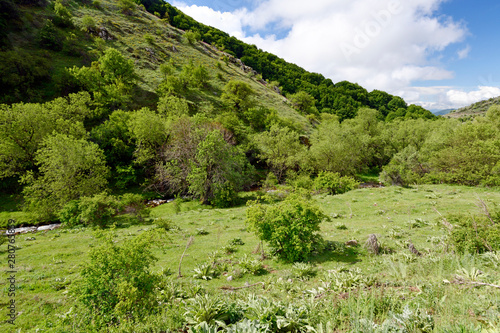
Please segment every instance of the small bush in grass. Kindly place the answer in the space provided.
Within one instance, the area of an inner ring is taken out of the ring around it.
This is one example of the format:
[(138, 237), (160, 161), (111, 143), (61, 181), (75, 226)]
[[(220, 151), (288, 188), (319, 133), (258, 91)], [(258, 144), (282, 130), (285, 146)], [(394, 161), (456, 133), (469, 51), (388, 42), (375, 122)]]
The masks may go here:
[(81, 21), (81, 29), (86, 32), (90, 32), (95, 30), (96, 28), (96, 23), (93, 17), (92, 17), (88, 15), (84, 15)]
[(295, 277), (296, 277), (302, 280), (307, 280), (316, 275), (316, 269), (312, 264), (304, 263), (294, 263), (292, 267), (292, 271)]
[(346, 225), (343, 223), (339, 222), (335, 224), (335, 228), (339, 230), (346, 230), (348, 229)]
[(196, 230), (196, 234), (199, 235), (207, 235), (210, 233), (203, 228), (197, 228)]
[(97, 327), (101, 327), (124, 320), (131, 321), (139, 321), (157, 307), (155, 292), (158, 283), (159, 276), (150, 272), (150, 267), (156, 259), (150, 250), (156, 239), (154, 233), (144, 233), (139, 237), (128, 240), (122, 245), (115, 243), (111, 233), (100, 234), (100, 245), (92, 249), (89, 254), (90, 260), (85, 264), (81, 274), (81, 279), (74, 290), (74, 294), (89, 312), (91, 320), (95, 323)]
[(228, 306), (223, 300), (216, 296), (206, 294), (202, 296), (198, 295), (188, 301), (186, 308), (185, 317), (188, 323), (196, 325), (204, 322), (210, 325), (219, 324), (223, 324), (229, 318), (228, 313)]
[(241, 238), (236, 238), (232, 239), (229, 243), (231, 245), (244, 245), (245, 243), (243, 242)]
[(455, 246), (456, 251), (460, 253), (483, 253), (489, 251), (500, 251), (500, 223), (493, 223), (490, 219), (485, 216), (471, 216), (459, 215), (451, 215), (446, 217), (447, 221), (453, 225), (449, 238), (451, 244)]
[(331, 195), (340, 194), (347, 192), (354, 189), (358, 187), (359, 184), (360, 183), (353, 178), (348, 176), (340, 176), (340, 174), (326, 171), (322, 171), (314, 181), (314, 186), (316, 190), (320, 191), (324, 191)]
[(164, 229), (165, 231), (169, 231), (176, 228), (176, 227), (172, 221), (172, 220), (164, 218), (160, 218), (155, 220), (154, 223), (157, 227)]
[(306, 259), (316, 247), (317, 243), (321, 243), (322, 239), (318, 233), (320, 230), (319, 224), (327, 218), (318, 207), (312, 204), (303, 196), (299, 194), (292, 194), (282, 202), (272, 205), (265, 205), (255, 202), (250, 202), (246, 212), (247, 218), (247, 222), (261, 240), (268, 241), (276, 254), (281, 258), (291, 262), (300, 261)]
[(217, 270), (213, 267), (212, 263), (204, 263), (196, 266), (195, 270), (194, 268), (194, 273), (193, 278), (206, 280), (210, 280), (218, 276), (219, 275)]
[(91, 226), (106, 227), (117, 213), (118, 203), (115, 197), (111, 196), (104, 192), (90, 197), (83, 197), (78, 200), (70, 201), (63, 207), (59, 213), (59, 217), (62, 222), (71, 227), (82, 224), (84, 225)]
[(149, 216), (150, 212), (150, 208), (146, 204), (144, 198), (139, 194), (130, 193), (126, 193), (119, 197), (119, 204), (120, 212), (122, 212), (134, 215), (138, 220), (142, 222), (145, 218)]
[(221, 248), (222, 252), (224, 252), (226, 254), (231, 254), (236, 252), (237, 250), (235, 246), (233, 245), (226, 245)]
[(252, 259), (252, 258), (245, 255), (240, 261), (238, 265), (239, 265), (242, 270), (243, 273), (248, 273), (254, 275), (259, 275), (265, 272), (264, 266), (263, 265), (260, 261), (256, 259)]

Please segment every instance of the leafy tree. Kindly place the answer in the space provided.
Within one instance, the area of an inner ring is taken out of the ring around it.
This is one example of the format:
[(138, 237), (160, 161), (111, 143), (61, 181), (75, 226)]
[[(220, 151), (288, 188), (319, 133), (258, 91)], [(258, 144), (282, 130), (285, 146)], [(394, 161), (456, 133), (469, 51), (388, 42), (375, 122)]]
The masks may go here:
[(308, 153), (309, 159), (303, 161), (310, 164), (313, 169), (319, 171), (326, 171), (337, 172), (343, 175), (353, 175), (363, 168), (363, 150), (359, 136), (364, 136), (355, 127), (348, 124), (344, 126), (339, 123), (337, 119), (322, 122), (311, 136), (310, 141), (311, 146)]
[(133, 158), (133, 154), (136, 148), (134, 143), (133, 136), (129, 128), (129, 122), (133, 114), (122, 110), (116, 110), (110, 115), (108, 120), (92, 129), (90, 135), (92, 141), (98, 143), (100, 148), (104, 151), (108, 165), (113, 166), (121, 166), (129, 164)]
[(233, 146), (227, 143), (219, 130), (212, 130), (198, 145), (195, 158), (191, 163), (191, 169), (187, 178), (189, 185), (189, 191), (198, 197), (204, 203), (210, 203), (220, 207), (229, 206), (234, 199), (238, 191), (240, 191), (248, 176), (248, 165), (245, 155), (239, 151)]
[(286, 127), (280, 127), (277, 125), (273, 125), (270, 130), (256, 135), (254, 139), (257, 146), (260, 152), (259, 157), (265, 160), (270, 166), (279, 181), (282, 181), (287, 170), (298, 166), (305, 151), (305, 147), (301, 145), (298, 133), (289, 129)]
[(303, 91), (300, 91), (296, 93), (289, 96), (288, 97), (294, 107), (298, 110), (303, 114), (309, 114), (314, 113), (312, 114), (318, 113), (318, 112), (315, 106), (316, 102), (314, 98), (309, 94), (308, 93)]
[(242, 81), (238, 81), (232, 80), (225, 85), (221, 98), (224, 102), (237, 111), (245, 110), (250, 107), (252, 103), (251, 98), (255, 93), (248, 83)]
[(177, 117), (188, 116), (189, 114), (189, 107), (188, 102), (184, 99), (175, 96), (169, 95), (160, 98), (158, 104), (158, 111), (159, 113), (173, 118)]
[(39, 170), (39, 175), (29, 171), (21, 180), (27, 185), (23, 191), (26, 210), (33, 212), (38, 220), (52, 220), (57, 212), (68, 202), (84, 196), (91, 196), (102, 191), (107, 185), (108, 168), (105, 163), (104, 154), (95, 143), (62, 134), (55, 134), (45, 139), (43, 145), (36, 153), (35, 159)]
[(119, 107), (126, 107), (131, 97), (131, 90), (136, 83), (137, 77), (134, 67), (133, 61), (124, 57), (120, 52), (112, 48), (108, 48), (104, 53), (97, 61), (92, 63), (91, 67), (83, 67), (79, 68), (75, 67), (69, 69), (69, 73), (73, 76), (82, 88), (92, 93), (94, 102), (101, 113), (107, 112), (108, 109), (116, 109)]
[(326, 172), (322, 171), (314, 181), (314, 186), (316, 190), (325, 191), (331, 195), (341, 194), (352, 190), (358, 187), (359, 183), (354, 178), (347, 176), (340, 176), (340, 174), (331, 172)]
[(159, 151), (163, 144), (165, 144), (168, 137), (168, 124), (166, 119), (147, 108), (143, 108), (132, 113), (127, 123), (131, 136), (135, 141), (136, 145), (136, 149), (134, 153), (136, 159), (136, 163), (141, 164), (149, 162), (147, 161), (155, 160)]
[(34, 169), (36, 163), (35, 158), (36, 153), (45, 138), (55, 132), (67, 134), (82, 139), (86, 134), (83, 122), (90, 117), (91, 111), (88, 106), (90, 102), (90, 97), (88, 93), (83, 92), (78, 94), (72, 94), (65, 98), (59, 98), (45, 104), (26, 104), (0, 105), (0, 178), (24, 174), (25, 171)]
[(199, 41), (201, 37), (199, 33), (196, 31), (189, 30), (184, 33), (184, 38), (187, 42), (188, 43), (192, 45)]
[(312, 204), (310, 200), (305, 200), (305, 198), (297, 194), (292, 194), (283, 201), (274, 205), (266, 205), (252, 201), (246, 211), (246, 222), (261, 240), (269, 242), (270, 246), (274, 249), (280, 258), (293, 262), (305, 260), (315, 248), (322, 239), (318, 233), (320, 230), (320, 223), (327, 218), (318, 207)]

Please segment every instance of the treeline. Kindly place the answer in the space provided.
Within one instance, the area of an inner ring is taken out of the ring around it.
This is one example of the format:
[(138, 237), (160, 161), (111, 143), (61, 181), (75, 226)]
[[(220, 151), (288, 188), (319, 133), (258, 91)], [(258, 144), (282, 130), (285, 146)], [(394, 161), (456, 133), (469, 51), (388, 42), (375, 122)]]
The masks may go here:
[(314, 97), (317, 103), (316, 107), (320, 112), (334, 114), (341, 120), (353, 118), (359, 108), (366, 107), (375, 109), (380, 112), (379, 117), (383, 119), (392, 120), (396, 118), (422, 118), (431, 119), (436, 117), (430, 112), (419, 106), (413, 105), (408, 106), (402, 98), (377, 90), (370, 92), (357, 84), (346, 81), (335, 83), (318, 73), (311, 73), (296, 65), (289, 63), (273, 54), (261, 50), (254, 45), (249, 45), (215, 28), (207, 26), (194, 20), (169, 4), (161, 0), (135, 0), (139, 3), (143, 4), (147, 10), (161, 17), (167, 18), (172, 26), (187, 31), (192, 31), (198, 38), (207, 43), (215, 46), (227, 53), (242, 60), (243, 63), (261, 74), (264, 79), (279, 86), (282, 92), (286, 94), (293, 94), (303, 91)]
[(160, 98), (156, 109), (123, 110), (136, 83), (134, 63), (110, 47), (91, 66), (67, 69), (80, 92), (45, 103), (23, 103), (0, 106), (0, 177), (6, 180), (20, 180), (25, 208), (40, 220), (54, 220), (68, 215), (68, 209), (79, 216), (83, 213), (75, 208), (75, 201), (83, 200), (95, 205), (94, 198), (102, 205), (114, 201), (101, 193), (142, 186), (165, 196), (187, 195), (219, 207), (234, 205), (237, 192), (263, 181), (267, 183), (285, 183), (291, 186), (312, 189), (315, 184), (340, 182), (340, 176), (352, 176), (371, 169), (382, 170), (382, 178), (389, 183), (404, 185), (426, 182), (437, 183), (441, 182), (471, 185), (500, 185), (500, 107), (493, 106), (484, 117), (465, 123), (458, 120), (442, 119), (435, 121), (424, 119), (410, 119), (387, 122), (380, 120), (380, 111), (362, 107), (355, 117), (341, 122), (337, 116), (326, 113), (320, 113), (311, 134), (307, 134), (297, 124), (279, 117), (276, 112), (260, 105), (254, 91), (247, 83), (240, 81), (227, 81), (221, 96), (222, 107), (206, 112), (191, 112), (183, 93), (208, 89), (211, 79), (201, 65), (186, 64), (179, 75), (171, 72), (169, 62), (160, 68), (165, 77), (158, 90)]

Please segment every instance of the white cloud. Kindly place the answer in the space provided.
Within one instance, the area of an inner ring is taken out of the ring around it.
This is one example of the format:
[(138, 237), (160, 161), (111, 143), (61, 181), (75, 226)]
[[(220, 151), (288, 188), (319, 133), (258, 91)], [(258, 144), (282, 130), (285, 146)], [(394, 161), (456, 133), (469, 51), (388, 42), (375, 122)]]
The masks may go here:
[(467, 58), (471, 50), (470, 44), (469, 46), (468, 44), (465, 48), (458, 51), (458, 55), (459, 59), (463, 59)]
[[(450, 17), (436, 16), (436, 11), (444, 0), (318, 0), (306, 2), (301, 0), (261, 0), (254, 10), (240, 9), (230, 13), (222, 13), (203, 6), (174, 4), (187, 14), (204, 23), (216, 27), (260, 48), (278, 55), (288, 61), (299, 65), (310, 71), (321, 73), (334, 81), (347, 80), (358, 83), (370, 90), (379, 88), (395, 94), (414, 96), (418, 91), (410, 87), (414, 82), (426, 80), (440, 80), (453, 78), (454, 73), (449, 71), (438, 61), (442, 51), (452, 44), (460, 42), (465, 38), (467, 31), (463, 25), (454, 21)], [(271, 25), (288, 28), (290, 32), (283, 38), (279, 39), (271, 32), (267, 35), (261, 32)], [(466, 57), (471, 48), (465, 48), (459, 52), (459, 57)]]
[(447, 96), (450, 102), (456, 105), (463, 106), (472, 104), (482, 100), (500, 96), (500, 87), (479, 86), (477, 90), (467, 92), (459, 90), (450, 90), (447, 92)]
[(181, 9), (184, 13), (205, 24), (219, 29), (226, 32), (231, 35), (241, 39), (244, 38), (242, 18), (245, 16), (245, 10), (241, 10), (233, 13), (216, 11), (206, 6), (201, 6), (193, 5), (189, 6), (182, 2), (175, 2), (174, 0), (173, 5)]

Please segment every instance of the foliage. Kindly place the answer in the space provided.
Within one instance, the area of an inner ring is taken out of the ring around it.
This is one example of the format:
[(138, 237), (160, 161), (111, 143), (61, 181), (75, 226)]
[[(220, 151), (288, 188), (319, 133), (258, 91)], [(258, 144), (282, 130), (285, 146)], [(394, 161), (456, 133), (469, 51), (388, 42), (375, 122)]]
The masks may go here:
[(59, 98), (43, 104), (23, 103), (9, 105), (0, 105), (0, 178), (18, 175), (30, 170), (34, 170), (36, 162), (35, 157), (37, 152), (41, 147), (44, 140), (55, 132), (70, 135), (77, 138), (83, 138), (85, 134), (83, 122), (90, 117), (91, 112), (88, 106), (90, 99), (88, 93), (84, 93), (72, 94), (65, 98)]
[(2, 60), (0, 64), (0, 89), (2, 92), (0, 99), (0, 103), (11, 103), (23, 101), (26, 102), (37, 102), (42, 98), (39, 90), (43, 82), (47, 82), (51, 77), (51, 64), (43, 52), (29, 51), (21, 49), (10, 50), (0, 51), (0, 56)]
[(302, 156), (300, 155), (306, 150), (300, 143), (298, 133), (285, 127), (281, 127), (277, 125), (273, 125), (270, 130), (256, 135), (254, 139), (256, 144), (260, 151), (259, 156), (267, 162), (270, 166), (277, 179), (281, 182), (287, 170), (297, 167)]
[(407, 186), (414, 183), (419, 183), (421, 178), (427, 171), (426, 167), (420, 160), (420, 155), (414, 146), (408, 146), (398, 153), (394, 155), (389, 164), (384, 167), (380, 177), (382, 181), (391, 185)]
[(254, 275), (260, 275), (265, 272), (263, 265), (259, 260), (255, 259), (252, 258), (247, 255), (244, 256), (244, 257), (240, 259), (238, 264), (241, 268), (243, 273), (246, 273)]
[(54, 24), (51, 20), (46, 20), (44, 24), (38, 32), (37, 38), (39, 43), (42, 48), (50, 49), (51, 50), (58, 51), (62, 49), (62, 35), (57, 29)]
[(199, 33), (189, 30), (184, 33), (184, 37), (187, 43), (191, 44), (191, 45), (196, 43), (196, 42), (200, 40), (201, 37)]
[(446, 217), (446, 220), (450, 223), (454, 225), (449, 236), (450, 241), (458, 253), (483, 253), (487, 251), (496, 251), (500, 250), (500, 220), (497, 216), (495, 223), (491, 220), (483, 216), (451, 215)]
[(235, 197), (235, 193), (241, 189), (248, 176), (248, 172), (249, 166), (243, 154), (225, 141), (220, 131), (214, 130), (208, 134), (204, 140), (198, 145), (194, 161), (191, 162), (191, 169), (187, 179), (189, 183), (189, 191), (197, 197), (204, 203), (210, 203), (218, 207), (226, 207), (231, 204)]
[(210, 280), (218, 276), (219, 275), (217, 270), (213, 267), (212, 263), (203, 263), (198, 265), (197, 265), (193, 271), (194, 271), (194, 273), (193, 278), (197, 279)]
[(220, 99), (232, 108), (237, 111), (242, 111), (247, 109), (252, 106), (252, 100), (251, 98), (255, 93), (248, 83), (241, 81), (232, 80), (225, 85)]
[(118, 208), (118, 203), (116, 198), (105, 193), (101, 193), (90, 197), (82, 197), (76, 201), (71, 201), (64, 205), (64, 206), (58, 213), (59, 219), (69, 227), (73, 227), (79, 225), (96, 226), (103, 227), (107, 226), (112, 219), (117, 214)]
[(314, 185), (315, 189), (321, 191), (325, 191), (331, 195), (341, 194), (352, 190), (358, 187), (359, 184), (360, 183), (353, 178), (348, 176), (341, 177), (339, 173), (335, 173), (326, 171), (321, 171), (317, 177), (314, 181)]
[(56, 134), (45, 139), (42, 147), (37, 151), (35, 159), (40, 172), (39, 176), (30, 171), (22, 178), (26, 186), (23, 191), (27, 210), (37, 215), (39, 220), (50, 220), (54, 218), (56, 213), (69, 201), (99, 193), (107, 186), (107, 177), (109, 170), (105, 163), (103, 152), (95, 144), (82, 139), (78, 139), (62, 134)]
[(105, 112), (108, 108), (112, 110), (121, 107), (125, 107), (127, 102), (129, 102), (131, 90), (135, 84), (137, 77), (134, 67), (133, 61), (124, 57), (120, 52), (112, 48), (106, 49), (101, 57), (89, 67), (84, 66), (80, 68), (74, 67), (69, 69), (69, 73), (73, 76), (82, 88), (92, 93), (94, 102), (101, 112)]
[(247, 209), (247, 222), (260, 239), (268, 242), (276, 251), (279, 257), (291, 262), (304, 260), (313, 251), (315, 244), (321, 240), (321, 236), (317, 232), (320, 230), (319, 225), (326, 217), (318, 207), (303, 199), (300, 195), (295, 194), (289, 196), (283, 201), (274, 205), (266, 206), (252, 201)]
[(155, 289), (159, 278), (148, 270), (156, 259), (150, 250), (154, 243), (154, 233), (144, 233), (122, 245), (115, 243), (110, 232), (100, 238), (101, 245), (90, 250), (88, 262), (84, 264), (81, 274), (81, 280), (75, 290), (75, 296), (80, 300), (90, 313), (92, 320), (96, 322), (98, 326), (116, 322), (121, 319), (126, 320), (139, 321), (146, 315), (155, 309), (157, 305), (155, 294)]
[(202, 296), (198, 295), (193, 298), (189, 300), (186, 309), (185, 316), (189, 324), (198, 324), (205, 322), (208, 324), (223, 324), (224, 321), (228, 319), (227, 304), (217, 296), (211, 296), (207, 294)]

